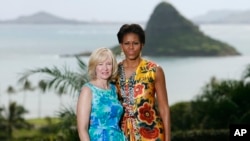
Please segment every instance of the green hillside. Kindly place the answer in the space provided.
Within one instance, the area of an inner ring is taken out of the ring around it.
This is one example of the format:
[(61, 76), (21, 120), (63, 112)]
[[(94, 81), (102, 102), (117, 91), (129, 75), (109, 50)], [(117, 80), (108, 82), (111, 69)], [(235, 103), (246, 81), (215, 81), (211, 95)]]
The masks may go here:
[[(145, 29), (146, 35), (146, 42), (145, 46), (143, 50), (143, 55), (150, 56), (222, 56), (237, 55), (241, 54), (233, 47), (228, 44), (214, 39), (206, 35), (200, 31), (198, 26), (195, 25), (184, 17), (170, 4), (166, 2), (162, 2), (157, 5), (152, 14), (147, 24)], [(121, 48), (117, 46), (112, 48), (115, 53), (119, 53)]]

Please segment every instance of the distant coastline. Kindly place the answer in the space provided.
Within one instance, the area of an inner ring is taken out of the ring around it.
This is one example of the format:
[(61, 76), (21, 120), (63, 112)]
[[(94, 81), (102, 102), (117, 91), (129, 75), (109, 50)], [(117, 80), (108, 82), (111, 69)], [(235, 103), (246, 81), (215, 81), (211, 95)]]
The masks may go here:
[[(213, 47), (216, 45), (216, 47), (221, 45), (221, 53), (220, 55), (217, 50), (214, 51), (217, 51), (216, 53), (212, 52), (211, 49), (207, 49), (207, 47), (203, 48), (199, 47), (199, 45), (190, 45), (191, 47), (190, 49), (186, 44), (184, 45), (179, 43), (175, 43), (178, 45), (175, 45), (172, 41), (171, 43), (173, 44), (166, 44), (159, 46), (161, 51), (161, 55), (166, 56), (204, 56), (217, 55), (222, 56), (233, 55), (241, 55), (238, 52), (233, 50), (234, 48), (230, 46), (228, 50), (224, 49), (229, 45), (221, 43), (216, 43)], [(78, 24), (125, 24), (121, 22), (105, 22), (93, 21), (95, 22), (85, 21), (71, 20), (63, 18), (60, 17), (46, 12), (39, 12), (28, 16), (22, 16), (16, 19), (12, 20), (0, 21), (0, 24), (37, 24), (41, 25), (52, 24), (69, 24), (73, 25)], [(81, 52), (83, 53), (75, 54), (63, 54), (59, 56), (61, 57), (84, 56), (89, 56), (92, 52)], [(190, 34), (193, 29), (196, 29), (195, 25), (189, 24), (191, 25), (185, 25), (183, 22), (183, 27), (189, 27), (190, 31), (186, 34), (188, 35), (192, 35)], [(173, 48), (170, 49), (166, 47), (174, 47), (175, 46), (179, 46), (184, 47), (183, 51), (179, 48), (174, 50), (175, 52), (171, 54), (169, 50), (173, 52), (173, 49)], [(192, 40), (188, 37), (193, 37), (193, 35), (191, 36), (185, 36), (185, 40), (183, 41), (190, 39), (191, 44), (192, 43), (196, 43), (197, 41)], [(149, 47), (149, 56), (160, 55), (159, 53), (152, 53), (152, 51)], [(183, 39), (183, 36), (187, 33), (183, 33), (176, 37), (172, 37), (175, 39), (179, 39), (177, 38)], [(157, 41), (157, 37), (155, 40), (155, 35), (149, 39), (153, 40), (152, 41), (160, 43), (162, 41)], [(205, 40), (205, 35), (203, 40), (201, 41), (207, 41), (206, 45), (207, 44), (213, 42), (209, 39)], [(147, 22), (142, 22), (138, 23), (141, 24), (146, 25)], [(196, 36), (197, 30), (193, 31), (194, 35)], [(202, 33), (198, 35), (197, 36), (203, 37)], [(161, 26), (158, 24), (156, 24), (156, 26), (152, 26), (152, 27)], [(179, 33), (183, 32), (183, 30), (179, 29), (177, 30), (181, 31)], [(200, 51), (195, 48), (193, 48), (197, 46)], [(169, 35), (168, 39), (173, 36)], [(211, 51), (207, 54), (207, 50)], [(167, 24), (163, 24), (166, 25), (170, 25), (168, 22)], [(170, 15), (166, 17), (170, 17), (173, 15)], [(152, 46), (156, 43), (152, 43), (154, 44), (148, 46)], [(162, 38), (163, 36), (163, 32), (161, 36)], [(160, 19), (161, 22), (162, 24), (162, 19)], [(162, 31), (157, 32), (161, 33)], [(167, 21), (171, 21), (173, 20), (169, 20)], [(169, 8), (165, 8), (168, 9), (169, 11)], [(169, 14), (168, 12), (165, 13)], [(157, 50), (156, 48), (154, 51)], [(187, 49), (185, 49), (186, 46)], [(152, 20), (155, 21), (157, 20)], [(188, 22), (191, 23), (193, 22)], [(145, 54), (148, 52), (144, 53)]]
[[(82, 21), (78, 20), (61, 18), (60, 16), (57, 16), (47, 12), (42, 11), (26, 16), (21, 16), (15, 19), (7, 20), (0, 20), (0, 24), (122, 24), (126, 21), (123, 22), (113, 21)], [(201, 24), (250, 24), (250, 10), (242, 11), (222, 10), (218, 10), (214, 11), (210, 11), (205, 14), (189, 19), (193, 22), (200, 25)], [(135, 23), (143, 24), (147, 23), (147, 21), (138, 21)]]
[(198, 16), (191, 19), (191, 21), (192, 21), (197, 24), (250, 24), (250, 10), (241, 11), (229, 10), (217, 10), (213, 11), (210, 11), (203, 15)]
[[(28, 16), (21, 16), (15, 19), (9, 20), (0, 20), (0, 24), (41, 24), (39, 25), (46, 24), (122, 24), (125, 22), (107, 21), (82, 21), (71, 19), (72, 20), (68, 19), (62, 18), (58, 16), (51, 14), (50, 13), (41, 11), (41, 12), (36, 13)], [(141, 21), (136, 23), (142, 24), (144, 24), (147, 22)]]

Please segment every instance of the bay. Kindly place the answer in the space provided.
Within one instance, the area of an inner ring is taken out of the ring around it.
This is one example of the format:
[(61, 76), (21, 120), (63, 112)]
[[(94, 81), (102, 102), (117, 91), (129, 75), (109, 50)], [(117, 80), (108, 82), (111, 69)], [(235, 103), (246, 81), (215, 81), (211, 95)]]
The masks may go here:
[[(100, 47), (111, 47), (117, 44), (116, 34), (120, 26), (119, 24), (99, 24), (95, 25), (45, 25), (41, 26), (37, 25), (0, 25), (0, 106), (7, 106), (9, 100), (15, 101), (20, 104), (24, 104), (30, 113), (25, 116), (29, 118), (51, 116), (56, 116), (58, 110), (65, 107), (70, 107), (75, 108), (77, 98), (71, 94), (64, 95), (60, 98), (56, 93), (50, 92), (43, 94), (39, 91), (34, 91), (30, 92), (20, 91), (21, 87), (17, 81), (23, 71), (30, 69), (58, 66), (59, 67), (67, 66), (73, 71), (77, 71), (77, 63), (75, 58), (61, 58), (60, 55), (65, 54), (71, 54), (94, 50)], [(197, 94), (201, 93), (202, 88), (209, 80), (213, 76), (222, 79), (240, 79), (242, 72), (250, 61), (250, 39), (250, 25), (201, 25), (200, 30), (211, 37), (233, 45), (242, 54), (241, 56), (221, 57), (186, 57), (182, 58), (172, 57), (148, 57), (163, 67), (167, 83), (169, 102), (171, 106), (176, 102), (192, 100)], [(17, 91), (15, 94), (7, 95), (7, 88), (12, 85)], [(31, 79), (33, 86), (42, 76), (38, 75)], [(82, 57), (83, 61), (87, 63), (89, 57)]]

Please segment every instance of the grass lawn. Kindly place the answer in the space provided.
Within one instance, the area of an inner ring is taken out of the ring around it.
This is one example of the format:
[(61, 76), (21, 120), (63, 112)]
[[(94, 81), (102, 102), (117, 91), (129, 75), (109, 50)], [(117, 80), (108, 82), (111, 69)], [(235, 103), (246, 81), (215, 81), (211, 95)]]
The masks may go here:
[(57, 124), (60, 120), (57, 118), (37, 118), (33, 119), (27, 119), (27, 123), (28, 122), (34, 126), (30, 129), (26, 129), (16, 130), (13, 131), (13, 136), (14, 138), (31, 137), (45, 135), (50, 135), (50, 133), (43, 133), (39, 130), (44, 127), (51, 128), (49, 127), (53, 127), (52, 126)]
[(51, 123), (52, 124), (56, 124), (60, 121), (59, 118), (37, 118), (33, 119), (28, 119), (27, 121), (31, 124), (32, 124), (36, 126), (45, 126)]

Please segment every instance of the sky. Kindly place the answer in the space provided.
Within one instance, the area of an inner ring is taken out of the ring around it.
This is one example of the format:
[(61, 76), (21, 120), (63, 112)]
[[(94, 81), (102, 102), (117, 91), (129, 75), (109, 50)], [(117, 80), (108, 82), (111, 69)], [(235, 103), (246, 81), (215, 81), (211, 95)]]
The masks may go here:
[(166, 1), (173, 5), (180, 13), (180, 14), (189, 19), (205, 14), (209, 11), (216, 10), (250, 10), (250, 0), (190, 0), (0, 0), (0, 20), (4, 20), (15, 19), (21, 16), (28, 16), (36, 13), (42, 11), (50, 13), (54, 15), (59, 16), (63, 18), (70, 19), (85, 21), (103, 21), (126, 22), (144, 22), (148, 20), (153, 12), (154, 8), (162, 1)]

